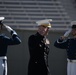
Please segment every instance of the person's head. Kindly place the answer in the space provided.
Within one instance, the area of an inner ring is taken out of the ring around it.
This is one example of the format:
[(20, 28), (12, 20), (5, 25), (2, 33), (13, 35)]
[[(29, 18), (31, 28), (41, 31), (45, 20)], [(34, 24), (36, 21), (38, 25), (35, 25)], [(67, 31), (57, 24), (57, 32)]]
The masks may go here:
[(72, 30), (71, 32), (73, 36), (76, 36), (76, 21), (72, 21), (71, 23), (72, 27), (71, 26)]
[(42, 36), (46, 36), (48, 33), (49, 29), (50, 28), (42, 25), (41, 24), (38, 28), (39, 35), (40, 33)]
[(46, 36), (48, 34), (49, 30), (49, 28), (51, 28), (50, 20), (51, 21), (53, 20), (50, 19), (44, 19), (46, 20), (41, 20), (36, 22), (38, 25), (38, 33), (42, 35), (42, 36)]

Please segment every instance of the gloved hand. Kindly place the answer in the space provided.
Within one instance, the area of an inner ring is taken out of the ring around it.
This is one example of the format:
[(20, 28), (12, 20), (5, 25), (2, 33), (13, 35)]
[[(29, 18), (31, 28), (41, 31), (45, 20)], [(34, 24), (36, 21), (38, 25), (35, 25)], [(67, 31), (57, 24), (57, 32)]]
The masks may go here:
[(4, 24), (5, 28), (10, 32), (14, 30), (9, 26)]
[(9, 26), (4, 24), (5, 28), (13, 35), (17, 35), (17, 33)]
[(15, 35), (17, 35), (16, 31), (12, 30), (14, 31), (11, 31), (12, 36)]
[(67, 37), (68, 37), (70, 33), (72, 30), (73, 29), (68, 29), (70, 30), (66, 31), (64, 35), (62, 36)]

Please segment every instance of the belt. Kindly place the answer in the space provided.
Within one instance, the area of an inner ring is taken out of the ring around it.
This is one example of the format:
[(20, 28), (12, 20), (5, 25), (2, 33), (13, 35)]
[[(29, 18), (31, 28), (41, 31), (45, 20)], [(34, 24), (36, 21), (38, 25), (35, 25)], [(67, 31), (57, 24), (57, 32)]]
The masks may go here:
[(1, 55), (0, 60), (4, 59), (8, 59), (7, 58), (6, 56), (2, 56)]
[(76, 63), (76, 60), (73, 60), (67, 59), (68, 62)]

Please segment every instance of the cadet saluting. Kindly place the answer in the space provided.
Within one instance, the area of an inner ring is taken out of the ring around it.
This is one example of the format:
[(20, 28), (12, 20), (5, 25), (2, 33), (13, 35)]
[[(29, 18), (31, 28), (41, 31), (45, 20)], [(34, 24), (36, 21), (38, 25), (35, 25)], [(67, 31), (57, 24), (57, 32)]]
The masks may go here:
[(49, 29), (51, 26), (50, 21), (53, 21), (51, 19), (47, 19), (45, 20), (41, 20), (36, 22), (38, 25), (38, 30), (36, 34), (30, 36), (28, 42), (29, 50), (30, 54), (30, 58), (28, 68), (28, 75), (48, 75), (49, 68), (48, 67), (48, 60), (49, 46), (48, 45), (50, 44), (49, 40), (46, 39), (46, 37), (48, 33)]
[[(72, 25), (71, 29), (70, 29), (62, 36), (56, 41), (55, 40), (54, 46), (58, 48), (65, 49), (66, 49), (67, 53), (67, 62), (68, 60), (67, 65), (67, 75), (76, 75), (76, 21), (72, 21), (71, 24)], [(67, 38), (70, 33), (74, 36), (73, 37)], [(65, 39), (66, 38), (68, 39)]]
[(4, 26), (10, 34), (11, 34), (12, 38), (8, 37), (3, 34), (0, 34), (0, 75), (7, 75), (7, 55), (6, 57), (7, 51), (7, 47), (10, 45), (16, 45), (21, 43), (21, 41), (18, 36), (16, 32), (10, 27), (2, 23), (2, 20), (4, 20), (4, 17), (0, 17), (0, 25), (1, 27), (0, 32), (2, 30), (2, 26)]

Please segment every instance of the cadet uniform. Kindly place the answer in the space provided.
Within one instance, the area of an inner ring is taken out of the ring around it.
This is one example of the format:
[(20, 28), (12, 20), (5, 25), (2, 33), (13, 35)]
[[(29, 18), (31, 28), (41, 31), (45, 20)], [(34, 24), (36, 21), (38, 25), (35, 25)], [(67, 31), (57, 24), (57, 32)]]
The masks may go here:
[[(49, 68), (48, 67), (48, 59), (49, 47), (46, 43), (45, 45), (45, 40), (46, 40), (45, 36), (43, 36), (37, 32), (36, 34), (30, 36), (28, 42), (29, 50), (30, 54), (30, 58), (28, 66), (28, 75), (48, 75)], [(44, 19), (44, 21), (45, 21), (45, 20)], [(43, 21), (42, 20), (42, 22), (43, 22)]]
[(5, 26), (5, 27), (10, 33), (12, 37), (12, 38), (5, 36), (7, 35), (1, 34), (0, 35), (0, 75), (7, 75), (7, 58), (6, 53), (7, 55), (7, 50), (8, 46), (12, 45), (16, 45), (21, 43), (21, 41), (18, 36), (16, 32), (10, 27), (6, 25), (3, 25), (1, 22), (4, 18), (5, 17), (0, 17), (0, 26), (1, 25)]
[[(65, 49), (66, 49), (67, 53), (67, 62), (68, 60), (67, 65), (67, 75), (76, 75), (76, 38), (72, 37), (69, 38), (65, 40), (64, 40), (60, 38), (56, 41), (55, 40), (54, 46), (58, 48)], [(74, 23), (72, 26), (72, 29), (75, 29), (76, 27), (76, 25)]]

